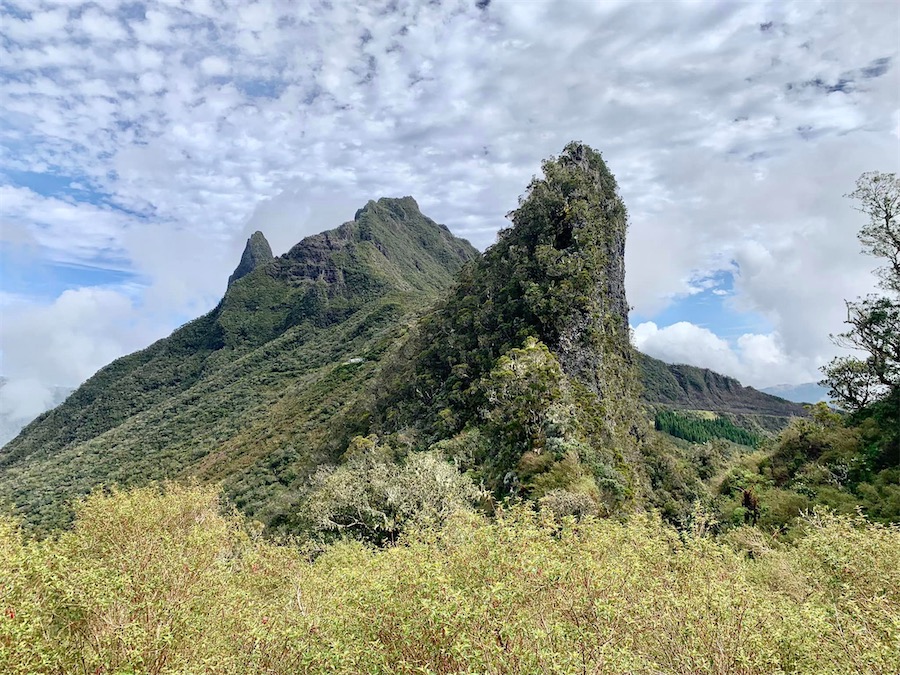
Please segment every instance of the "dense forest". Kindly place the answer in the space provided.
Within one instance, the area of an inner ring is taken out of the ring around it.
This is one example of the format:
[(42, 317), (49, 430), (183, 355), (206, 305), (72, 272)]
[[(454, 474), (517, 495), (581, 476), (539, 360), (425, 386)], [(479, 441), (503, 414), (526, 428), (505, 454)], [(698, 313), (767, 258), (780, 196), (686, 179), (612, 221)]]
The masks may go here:
[(737, 426), (723, 417), (716, 417), (711, 419), (687, 413), (669, 410), (658, 412), (655, 417), (654, 425), (657, 430), (694, 443), (703, 443), (718, 438), (729, 440), (735, 443), (748, 446), (756, 446), (760, 440), (759, 436)]

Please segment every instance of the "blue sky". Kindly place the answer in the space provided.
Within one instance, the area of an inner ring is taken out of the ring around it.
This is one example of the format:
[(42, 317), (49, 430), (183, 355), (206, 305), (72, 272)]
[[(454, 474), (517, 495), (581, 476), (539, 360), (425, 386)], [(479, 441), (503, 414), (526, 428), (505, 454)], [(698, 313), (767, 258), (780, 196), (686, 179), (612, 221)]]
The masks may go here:
[(65, 2), (15, 0), (0, 2), (0, 349), (4, 376), (30, 382), (29, 390), (77, 384), (112, 359), (146, 345), (215, 305), (250, 233), (261, 228), (279, 254), (306, 235), (341, 224), (371, 197), (413, 195), (426, 213), (481, 248), (490, 245), (542, 160), (577, 138), (602, 151), (631, 214), (626, 256), (627, 284), (636, 344), (653, 356), (711, 367), (758, 386), (818, 379), (818, 367), (837, 353), (827, 334), (841, 330), (844, 300), (872, 290), (874, 261), (861, 257), (855, 235), (863, 222), (843, 196), (862, 172), (900, 168), (900, 10), (894, 2), (507, 2), (379, 0), (363, 3), (195, 0)]

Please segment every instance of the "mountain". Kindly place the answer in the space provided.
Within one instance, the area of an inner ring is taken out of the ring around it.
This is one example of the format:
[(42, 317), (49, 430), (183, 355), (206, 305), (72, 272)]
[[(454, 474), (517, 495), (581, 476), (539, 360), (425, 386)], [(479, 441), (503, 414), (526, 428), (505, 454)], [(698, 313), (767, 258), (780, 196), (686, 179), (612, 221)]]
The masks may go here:
[(297, 488), (311, 471), (340, 451), (347, 440), (339, 436), (340, 420), (370, 381), (382, 356), (425, 308), (450, 286), (464, 264), (478, 255), (477, 250), (422, 214), (413, 198), (371, 200), (341, 227), (306, 238), (281, 257), (268, 258), (269, 247), (261, 233), (252, 235), (225, 295), (216, 308), (145, 349), (115, 361), (90, 378), (60, 406), (38, 417), (0, 451), (0, 497), (11, 501), (34, 522), (50, 527), (67, 520), (62, 504), (100, 484), (134, 485), (156, 479), (194, 477), (204, 480), (224, 480), (227, 492), (248, 514), (270, 523), (290, 507)]
[(765, 393), (799, 403), (809, 403), (828, 402), (828, 389), (815, 382), (811, 382), (795, 385), (782, 384), (764, 388), (761, 391)]
[(579, 143), (571, 143), (558, 158), (543, 163), (543, 177), (534, 179), (516, 210), (508, 215), (514, 226), (500, 232), (497, 243), (462, 271), (455, 287), (419, 325), (395, 359), (383, 369), (371, 425), (378, 434), (393, 434), (419, 448), (438, 448), (468, 470), (499, 499), (513, 494), (539, 500), (553, 493), (557, 499), (590, 499), (601, 511), (612, 512), (636, 503), (641, 493), (640, 463), (635, 444), (643, 424), (638, 399), (634, 354), (629, 338), (624, 279), (624, 248), (627, 222), (626, 211), (613, 177), (599, 153)]
[(744, 386), (735, 379), (707, 369), (683, 364), (668, 364), (641, 353), (638, 359), (643, 387), (642, 397), (647, 403), (658, 408), (681, 410), (708, 411), (723, 415), (739, 426), (753, 431), (772, 432), (781, 431), (793, 417), (806, 417), (807, 411), (800, 405), (787, 399)]
[(756, 432), (779, 428), (804, 409), (707, 370), (667, 365), (636, 353), (630, 343), (623, 260), (628, 216), (614, 178), (598, 152), (574, 142), (545, 164), (510, 217), (512, 224), (483, 255), (422, 214), (413, 198), (371, 200), (341, 227), (308, 237), (277, 258), (260, 231), (250, 237), (221, 302), (211, 311), (141, 351), (114, 361), (88, 380), (60, 406), (40, 416), (0, 451), (0, 500), (11, 502), (30, 523), (46, 529), (69, 522), (68, 501), (102, 485), (132, 486), (166, 478), (221, 482), (228, 497), (246, 514), (270, 527), (290, 531), (324, 528), (382, 541), (396, 537), (402, 518), (452, 500), (465, 501), (479, 494), (485, 509), (508, 497), (538, 500), (560, 513), (613, 514), (654, 505), (672, 519), (684, 519), (704, 490), (698, 466), (708, 473), (717, 460), (698, 456), (654, 432), (645, 408), (714, 411)]

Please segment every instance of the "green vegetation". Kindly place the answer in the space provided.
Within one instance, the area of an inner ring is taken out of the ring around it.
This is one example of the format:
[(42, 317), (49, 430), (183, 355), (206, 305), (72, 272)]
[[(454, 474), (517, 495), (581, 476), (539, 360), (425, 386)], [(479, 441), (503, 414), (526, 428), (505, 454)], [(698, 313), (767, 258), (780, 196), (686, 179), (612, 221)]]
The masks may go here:
[(778, 545), (757, 528), (743, 527), (720, 539), (708, 536), (702, 516), (681, 534), (655, 518), (557, 520), (550, 512), (519, 508), (500, 512), (494, 520), (460, 511), (441, 527), (421, 527), (385, 550), (343, 541), (311, 552), (259, 538), (257, 527), (223, 508), (209, 488), (168, 486), (93, 496), (79, 506), (74, 528), (46, 541), (29, 540), (9, 518), (0, 522), (0, 671), (14, 675), (114, 673), (184, 674), (307, 673), (706, 673), (889, 674), (900, 661), (900, 530), (851, 516), (813, 516), (804, 521), (803, 534), (793, 546)]
[(256, 234), (247, 245), (254, 264), (242, 263), (219, 307), (146, 349), (113, 362), (93, 376), (61, 406), (43, 415), (0, 451), (0, 499), (10, 502), (31, 523), (45, 530), (67, 524), (72, 514), (66, 503), (100, 485), (140, 485), (152, 480), (193, 477), (208, 481), (224, 480), (227, 494), (246, 513), (275, 528), (285, 526), (318, 466), (336, 461), (352, 436), (347, 419), (359, 414), (358, 404), (384, 355), (476, 251), (421, 214), (412, 198), (370, 202), (351, 223), (300, 242), (287, 256), (271, 260), (257, 249), (268, 248)]
[(736, 443), (748, 446), (756, 446), (762, 439), (757, 435), (736, 426), (727, 419), (720, 417), (708, 419), (690, 413), (671, 411), (659, 411), (655, 417), (655, 429), (694, 443), (702, 443), (718, 438), (729, 440)]
[[(833, 412), (824, 404), (816, 404), (810, 418), (796, 420), (760, 453), (745, 456), (726, 472), (719, 486), (721, 519), (728, 523), (753, 522), (770, 531), (781, 531), (792, 535), (801, 514), (817, 507), (827, 507), (837, 513), (854, 514), (859, 510), (873, 522), (900, 522), (900, 455), (884, 441), (895, 435), (894, 418), (879, 415), (877, 410), (866, 411), (870, 414), (845, 417)], [(889, 406), (898, 403), (894, 400), (884, 402)]]
[(509, 216), (514, 226), (501, 232), (497, 243), (461, 272), (451, 294), (420, 322), (415, 332), (383, 368), (370, 426), (380, 436), (400, 436), (415, 449), (435, 448), (450, 455), (498, 498), (523, 496), (538, 499), (557, 489), (579, 504), (586, 496), (601, 512), (616, 512), (633, 505), (639, 496), (634, 427), (640, 415), (624, 291), (624, 245), (627, 215), (614, 179), (599, 153), (580, 143), (570, 143), (559, 157), (543, 162), (543, 175), (533, 180), (519, 206)]
[(752, 522), (793, 535), (799, 514), (823, 504), (838, 513), (860, 512), (875, 522), (900, 522), (900, 222), (897, 217), (900, 206), (900, 182), (894, 174), (863, 173), (850, 197), (859, 201), (859, 210), (870, 218), (858, 234), (865, 253), (887, 261), (875, 271), (885, 294), (847, 303), (849, 330), (836, 338), (837, 344), (862, 351), (865, 357), (838, 357), (823, 369), (832, 398), (851, 413), (845, 416), (834, 412), (824, 404), (815, 405), (810, 419), (795, 420), (762, 454), (745, 458), (727, 472), (720, 486), (723, 518), (732, 522)]
[[(884, 295), (873, 294), (863, 299), (846, 303), (848, 331), (834, 338), (837, 345), (864, 352), (864, 360), (853, 356), (835, 358), (823, 371), (826, 377), (821, 384), (830, 386), (830, 395), (841, 405), (856, 412), (874, 403), (891, 398), (900, 388), (900, 178), (891, 173), (870, 172), (862, 175), (857, 182), (855, 191), (847, 196), (859, 202), (858, 210), (870, 218), (860, 231), (859, 238), (865, 253), (886, 261), (884, 265), (875, 270)], [(900, 429), (900, 405), (894, 417)]]

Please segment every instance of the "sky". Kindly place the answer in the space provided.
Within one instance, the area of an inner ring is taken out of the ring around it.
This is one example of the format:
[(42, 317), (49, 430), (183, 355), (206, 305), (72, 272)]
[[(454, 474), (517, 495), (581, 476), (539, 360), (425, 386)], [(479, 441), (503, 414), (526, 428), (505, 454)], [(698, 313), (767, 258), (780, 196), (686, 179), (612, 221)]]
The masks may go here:
[(656, 2), (485, 0), (330, 2), (184, 0), (63, 2), (0, 1), (0, 372), (9, 382), (0, 391), (0, 405), (26, 419), (51, 404), (54, 385), (75, 386), (112, 359), (148, 345), (217, 304), (249, 234), (261, 228), (278, 255), (305, 236), (344, 223), (370, 198), (413, 195), (425, 213), (482, 249), (490, 245), (542, 162), (576, 139), (602, 152), (630, 212), (626, 281), (636, 347), (665, 360), (709, 367), (759, 387), (820, 379), (818, 368), (838, 352), (827, 336), (842, 330), (843, 300), (873, 291), (876, 261), (860, 254), (856, 233), (866, 220), (845, 197), (863, 171), (900, 171), (900, 4), (885, 2)]

